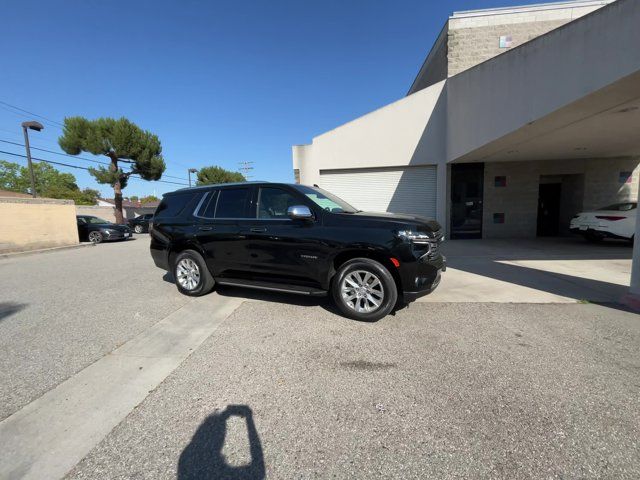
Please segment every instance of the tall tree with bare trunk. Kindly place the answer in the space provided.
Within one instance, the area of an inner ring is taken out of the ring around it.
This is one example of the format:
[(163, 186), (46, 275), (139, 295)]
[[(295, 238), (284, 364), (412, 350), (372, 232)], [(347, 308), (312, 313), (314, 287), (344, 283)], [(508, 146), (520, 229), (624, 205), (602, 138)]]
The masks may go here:
[[(161, 143), (156, 135), (142, 129), (125, 118), (116, 119), (110, 118), (99, 118), (95, 120), (89, 120), (82, 117), (69, 117), (64, 120), (63, 134), (58, 141), (60, 146), (67, 154), (76, 155), (86, 152), (96, 155), (103, 155), (109, 158), (110, 162), (108, 167), (89, 168), (90, 173), (95, 177), (98, 183), (112, 185), (114, 192), (116, 223), (124, 223), (124, 217), (122, 211), (122, 191), (126, 186), (130, 176), (135, 175), (150, 181), (159, 180), (166, 168), (162, 155)], [(123, 170), (121, 163), (128, 166), (129, 170)]]

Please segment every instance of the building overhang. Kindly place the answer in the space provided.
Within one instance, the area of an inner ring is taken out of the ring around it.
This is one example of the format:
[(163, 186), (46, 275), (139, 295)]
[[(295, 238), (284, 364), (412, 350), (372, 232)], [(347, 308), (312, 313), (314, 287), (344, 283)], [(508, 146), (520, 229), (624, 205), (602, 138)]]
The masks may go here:
[(640, 72), (637, 72), (538, 119), (532, 121), (512, 132), (452, 160), (456, 163), (471, 162), (514, 161), (640, 156)]
[(607, 6), (448, 79), (447, 84), (447, 162), (514, 161), (545, 159), (610, 157), (640, 155), (640, 30), (637, 26), (640, 21), (640, 3), (635, 0), (619, 0)]

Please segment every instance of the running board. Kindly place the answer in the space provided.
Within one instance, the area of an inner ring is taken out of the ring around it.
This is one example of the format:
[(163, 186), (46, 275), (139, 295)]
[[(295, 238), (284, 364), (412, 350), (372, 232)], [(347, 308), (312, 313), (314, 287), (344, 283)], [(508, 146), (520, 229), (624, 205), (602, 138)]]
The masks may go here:
[(241, 287), (264, 290), (286, 293), (296, 294), (320, 297), (327, 295), (327, 291), (315, 288), (295, 285), (266, 282), (253, 280), (229, 278), (216, 279), (216, 284), (227, 286)]

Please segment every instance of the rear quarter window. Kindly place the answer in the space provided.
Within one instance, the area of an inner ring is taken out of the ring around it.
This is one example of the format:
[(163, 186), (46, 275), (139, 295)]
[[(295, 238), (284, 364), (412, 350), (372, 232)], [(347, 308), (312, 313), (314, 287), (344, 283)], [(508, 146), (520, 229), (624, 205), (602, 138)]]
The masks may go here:
[(200, 198), (203, 192), (183, 192), (165, 195), (165, 196), (158, 207), (154, 215), (159, 218), (168, 217), (175, 217), (180, 216), (184, 213), (189, 212), (189, 208), (195, 208), (196, 198)]

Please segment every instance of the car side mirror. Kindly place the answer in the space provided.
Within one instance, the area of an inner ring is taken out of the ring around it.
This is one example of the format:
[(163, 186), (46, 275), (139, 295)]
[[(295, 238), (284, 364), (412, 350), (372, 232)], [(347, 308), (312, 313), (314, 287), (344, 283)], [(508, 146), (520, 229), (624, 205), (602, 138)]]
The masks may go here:
[(292, 206), (288, 208), (287, 213), (291, 219), (295, 219), (310, 220), (314, 218), (314, 216), (308, 206), (302, 205), (298, 205), (296, 206)]

